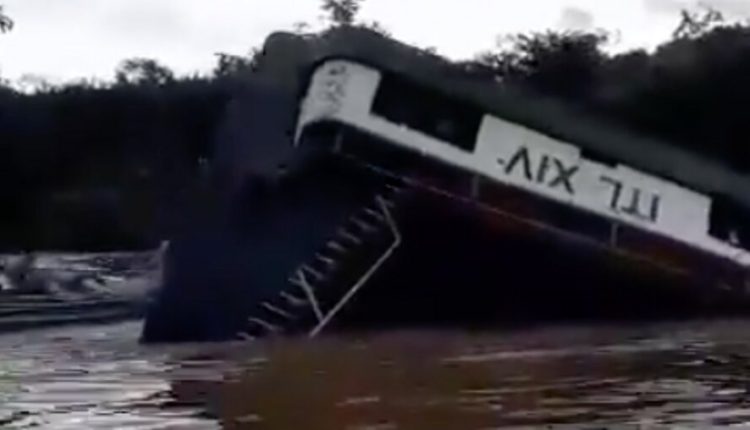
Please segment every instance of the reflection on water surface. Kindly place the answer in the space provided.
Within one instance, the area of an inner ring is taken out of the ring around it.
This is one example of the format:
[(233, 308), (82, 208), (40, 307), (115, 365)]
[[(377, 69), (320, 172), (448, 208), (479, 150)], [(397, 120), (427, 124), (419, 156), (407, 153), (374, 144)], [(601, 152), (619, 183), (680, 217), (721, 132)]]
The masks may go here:
[(445, 332), (406, 332), (340, 336), (316, 340), (290, 339), (251, 344), (223, 344), (146, 347), (137, 344), (139, 323), (57, 329), (0, 336), (3, 360), (0, 369), (0, 428), (99, 429), (418, 429), (423, 430), (517, 428), (606, 428), (621, 425), (662, 428), (750, 427), (747, 389), (750, 385), (750, 348), (747, 343), (748, 321), (678, 323), (620, 327), (551, 327), (489, 333)]

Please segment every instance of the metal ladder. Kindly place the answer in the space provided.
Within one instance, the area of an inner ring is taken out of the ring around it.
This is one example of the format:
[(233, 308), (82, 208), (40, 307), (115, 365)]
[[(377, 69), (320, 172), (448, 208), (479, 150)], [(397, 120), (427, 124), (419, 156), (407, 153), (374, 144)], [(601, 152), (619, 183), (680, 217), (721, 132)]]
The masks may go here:
[(288, 278), (286, 288), (254, 307), (243, 328), (237, 335), (238, 339), (249, 340), (274, 335), (306, 332), (309, 337), (316, 337), (334, 320), (339, 313), (388, 260), (402, 243), (401, 233), (392, 214), (407, 187), (400, 181), (390, 181), (371, 201), (353, 215), (337, 230), (336, 234), (319, 249), (310, 260), (299, 265)]

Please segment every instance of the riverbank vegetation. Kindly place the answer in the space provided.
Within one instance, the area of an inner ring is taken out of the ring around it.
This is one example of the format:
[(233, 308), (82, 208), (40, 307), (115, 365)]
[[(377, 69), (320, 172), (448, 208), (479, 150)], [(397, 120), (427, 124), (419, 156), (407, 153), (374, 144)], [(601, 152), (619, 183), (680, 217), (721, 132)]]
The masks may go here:
[[(81, 81), (62, 85), (38, 84), (33, 91), (20, 91), (10, 82), (0, 88), (0, 199), (3, 203), (0, 225), (0, 250), (37, 249), (100, 250), (151, 247), (175, 227), (205, 191), (205, 165), (210, 164), (213, 142), (229, 102), (256, 65), (257, 49), (250, 49), (245, 57), (219, 53), (212, 74), (180, 77), (154, 59), (125, 59), (110, 82)], [(510, 45), (480, 54), (464, 64), (477, 72), (498, 76), (504, 84), (521, 86), (596, 112), (627, 127), (721, 161), (740, 171), (750, 172), (750, 153), (745, 106), (750, 105), (750, 24), (725, 22), (719, 13), (711, 10), (698, 13), (685, 12), (672, 38), (651, 52), (640, 51), (612, 54), (607, 52), (608, 37), (605, 33), (550, 32), (512, 36)], [(326, 0), (322, 4), (332, 26), (360, 25), (384, 32), (381, 25), (357, 21), (358, 0)], [(12, 31), (13, 21), (0, 11), (0, 31)]]

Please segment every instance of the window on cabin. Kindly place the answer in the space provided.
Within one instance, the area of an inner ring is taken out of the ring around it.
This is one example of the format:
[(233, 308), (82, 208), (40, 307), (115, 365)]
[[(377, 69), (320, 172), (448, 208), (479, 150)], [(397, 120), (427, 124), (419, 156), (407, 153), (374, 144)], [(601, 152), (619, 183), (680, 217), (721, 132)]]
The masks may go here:
[(386, 119), (391, 122), (406, 126), (443, 141), (462, 150), (469, 152), (474, 151), (483, 113), (468, 103), (452, 99), (438, 92), (396, 76), (392, 74), (384, 74), (377, 92), (372, 109), (373, 113)]
[(710, 223), (709, 234), (718, 239), (735, 246), (750, 250), (750, 209), (744, 208), (725, 197), (714, 197), (712, 203), (710, 217)]

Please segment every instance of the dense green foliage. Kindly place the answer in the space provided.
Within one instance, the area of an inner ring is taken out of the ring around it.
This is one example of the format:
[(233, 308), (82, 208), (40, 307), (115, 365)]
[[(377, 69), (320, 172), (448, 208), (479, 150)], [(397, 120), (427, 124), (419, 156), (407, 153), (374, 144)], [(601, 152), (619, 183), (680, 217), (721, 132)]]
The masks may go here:
[[(115, 73), (115, 82), (102, 86), (79, 83), (23, 94), (8, 88), (0, 89), (0, 197), (4, 203), (0, 225), (0, 249), (29, 248), (105, 249), (150, 246), (164, 236), (198, 202), (205, 185), (203, 167), (211, 156), (211, 146), (226, 107), (241, 79), (256, 67), (256, 50), (245, 56), (219, 54), (213, 76), (202, 78), (180, 78), (153, 59), (126, 59)], [(747, 139), (745, 106), (750, 105), (750, 26), (721, 24), (720, 15), (707, 16), (686, 13), (673, 39), (652, 53), (638, 51), (612, 56), (602, 49), (608, 38), (600, 34), (548, 32), (514, 37), (511, 47), (480, 55), (468, 65), (479, 73), (494, 74), (507, 84), (524, 86), (596, 112), (627, 126), (725, 161), (737, 169), (750, 171), (750, 144)], [(332, 26), (357, 25), (356, 16), (360, 1), (331, 0), (323, 2)], [(0, 31), (13, 25), (0, 11)]]

